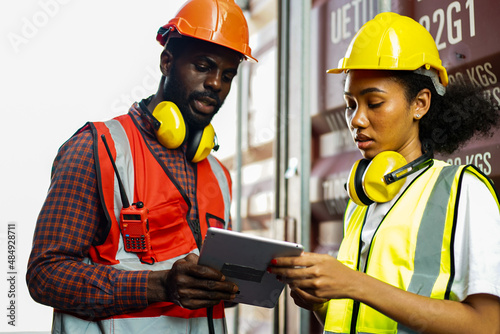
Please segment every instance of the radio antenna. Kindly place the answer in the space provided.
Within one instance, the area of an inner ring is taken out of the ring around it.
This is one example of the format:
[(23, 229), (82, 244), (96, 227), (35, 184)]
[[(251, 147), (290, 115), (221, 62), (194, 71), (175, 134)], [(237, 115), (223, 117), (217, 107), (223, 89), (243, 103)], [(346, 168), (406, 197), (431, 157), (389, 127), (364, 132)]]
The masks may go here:
[(119, 174), (108, 145), (107, 142), (106, 138), (104, 134), (103, 135), (102, 133), (101, 138), (102, 139), (109, 157), (116, 175), (118, 182), (120, 193), (123, 208), (128, 208), (130, 205), (126, 194)]

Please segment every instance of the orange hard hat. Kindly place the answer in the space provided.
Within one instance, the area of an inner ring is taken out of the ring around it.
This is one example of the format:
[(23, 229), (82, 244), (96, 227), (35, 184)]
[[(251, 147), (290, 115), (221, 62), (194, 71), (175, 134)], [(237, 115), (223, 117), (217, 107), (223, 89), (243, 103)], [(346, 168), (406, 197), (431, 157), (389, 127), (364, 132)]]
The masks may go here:
[(157, 40), (163, 47), (166, 42), (166, 35), (171, 29), (175, 29), (180, 34), (214, 43), (234, 50), (244, 55), (247, 60), (258, 61), (251, 54), (251, 49), (249, 46), (249, 34), (247, 22), (241, 9), (233, 0), (189, 0), (183, 6), (176, 15), (169, 23), (160, 28), (157, 35)]

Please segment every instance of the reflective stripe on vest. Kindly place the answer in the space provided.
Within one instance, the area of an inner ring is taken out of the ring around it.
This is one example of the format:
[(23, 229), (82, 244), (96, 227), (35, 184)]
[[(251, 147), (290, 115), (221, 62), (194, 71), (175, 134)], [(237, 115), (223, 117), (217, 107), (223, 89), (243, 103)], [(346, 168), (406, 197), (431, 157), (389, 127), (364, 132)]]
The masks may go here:
[[(105, 213), (110, 225), (106, 240), (100, 245), (95, 245), (89, 250), (90, 258), (85, 261), (90, 264), (97, 263), (111, 266), (120, 270), (159, 270), (170, 269), (174, 262), (190, 253), (200, 254), (195, 239), (187, 222), (191, 205), (188, 198), (166, 166), (157, 160), (144, 140), (141, 133), (129, 115), (125, 115), (106, 122), (89, 123), (94, 135), (94, 153), (99, 190)], [(187, 310), (171, 303), (153, 303), (143, 311), (124, 314), (97, 321), (88, 321), (60, 312), (54, 314), (54, 326), (61, 333), (132, 333), (161, 332), (208, 333), (207, 309)], [(203, 213), (199, 220), (201, 237), (204, 237), (209, 223), (206, 216), (217, 220), (222, 228), (228, 228), (231, 197), (229, 173), (215, 158), (211, 157), (196, 164), (197, 193), (199, 213)], [(125, 252), (118, 222), (122, 205), (117, 178), (100, 135), (105, 136), (130, 203), (142, 201), (149, 210), (148, 219), (153, 250), (145, 258), (143, 253)], [(213, 308), (214, 327), (224, 334), (225, 328), (224, 307), (222, 302)], [(142, 263), (141, 259), (152, 259), (151, 264)], [(210, 188), (200, 187), (199, 183), (209, 184)]]
[(210, 154), (207, 159), (211, 167), (214, 174), (217, 179), (221, 189), (226, 189), (230, 191), (222, 191), (223, 200), (225, 205), (224, 220), (228, 223), (230, 216), (230, 206), (231, 200), (230, 189), (228, 181), (228, 176), (224, 169), (223, 169), (221, 164)]
[[(433, 166), (417, 177), (396, 202), (383, 219), (374, 235), (367, 258), (365, 268), (359, 268), (360, 238), (368, 207), (360, 207), (349, 201), (344, 220), (345, 232), (338, 256), (339, 261), (352, 269), (363, 271), (369, 275), (399, 288), (421, 295), (437, 299), (453, 299), (450, 292), (454, 271), (452, 258), (455, 216), (458, 205), (458, 193), (464, 171), (473, 173), (488, 186), (493, 195), (497, 198), (493, 187), (488, 179), (472, 166), (451, 166), (441, 161), (435, 160)], [(417, 332), (399, 324), (377, 311), (364, 304), (349, 299), (329, 300), (324, 333), (403, 333), (408, 334)]]

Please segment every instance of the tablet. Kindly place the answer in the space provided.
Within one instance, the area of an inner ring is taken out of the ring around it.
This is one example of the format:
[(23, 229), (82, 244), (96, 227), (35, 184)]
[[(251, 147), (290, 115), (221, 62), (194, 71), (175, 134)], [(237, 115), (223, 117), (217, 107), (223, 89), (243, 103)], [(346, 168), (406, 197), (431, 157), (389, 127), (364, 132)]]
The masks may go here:
[(199, 264), (211, 267), (220, 271), (225, 275), (227, 280), (237, 284), (239, 288), (239, 292), (233, 302), (269, 308), (273, 308), (277, 302), (285, 284), (277, 280), (276, 275), (268, 273), (266, 269), (273, 258), (288, 256), (299, 256), (303, 251), (303, 246), (299, 244), (260, 237), (247, 234), (218, 228), (209, 227), (200, 253)]

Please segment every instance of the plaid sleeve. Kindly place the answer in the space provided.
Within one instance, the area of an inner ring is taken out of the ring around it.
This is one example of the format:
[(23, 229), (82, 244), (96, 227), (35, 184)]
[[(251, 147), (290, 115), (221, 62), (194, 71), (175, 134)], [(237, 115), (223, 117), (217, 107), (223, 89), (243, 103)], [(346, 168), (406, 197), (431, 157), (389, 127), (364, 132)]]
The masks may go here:
[(44, 204), (39, 215), (34, 234), (32, 251), (30, 256), (26, 278), (30, 294), (37, 302), (90, 319), (96, 316), (105, 317), (141, 309), (147, 307), (147, 279), (148, 271), (121, 271), (108, 266), (87, 264), (82, 261), (88, 256), (89, 248), (99, 234), (100, 228), (106, 221), (100, 201), (97, 185), (92, 145), (92, 136), (90, 130), (84, 130), (74, 136), (61, 147), (53, 164), (51, 184)]

